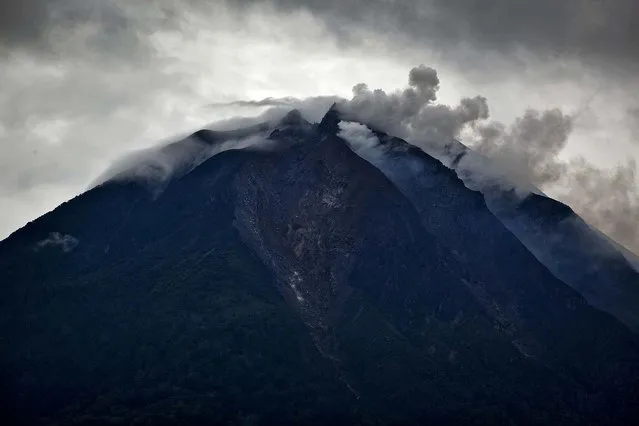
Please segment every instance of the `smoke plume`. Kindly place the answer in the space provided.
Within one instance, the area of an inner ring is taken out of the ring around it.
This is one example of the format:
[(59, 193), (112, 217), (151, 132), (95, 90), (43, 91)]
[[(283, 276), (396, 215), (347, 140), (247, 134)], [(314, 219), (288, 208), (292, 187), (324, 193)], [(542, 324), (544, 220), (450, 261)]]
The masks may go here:
[(424, 147), (431, 153), (441, 151), (447, 143), (469, 125), (488, 118), (489, 112), (486, 98), (479, 96), (472, 98), (463, 98), (458, 105), (454, 106), (436, 103), (440, 80), (435, 69), (421, 65), (411, 70), (407, 88), (389, 93), (379, 89), (371, 90), (364, 82), (354, 86), (352, 99), (340, 104), (340, 108), (347, 117), (351, 117), (356, 121), (367, 123), (378, 129)]
[(59, 247), (62, 251), (66, 253), (70, 252), (76, 248), (79, 243), (78, 239), (70, 235), (64, 234), (57, 232), (52, 232), (45, 240), (39, 241), (36, 245), (37, 250), (47, 247)]
[[(371, 90), (364, 82), (354, 86), (352, 98), (338, 105), (348, 119), (361, 122), (371, 127), (405, 139), (450, 165), (449, 148), (455, 139), (461, 139), (477, 153), (456, 166), (461, 177), (472, 175), (474, 179), (483, 176), (487, 179), (499, 178), (501, 183), (525, 191), (538, 189), (551, 194), (569, 205), (586, 220), (635, 252), (639, 252), (639, 195), (635, 162), (631, 161), (612, 170), (599, 169), (582, 158), (564, 160), (561, 155), (573, 130), (574, 116), (559, 109), (541, 111), (530, 109), (509, 125), (489, 119), (489, 107), (485, 97), (462, 98), (457, 106), (437, 103), (437, 93), (440, 81), (436, 71), (423, 65), (410, 70), (407, 88), (388, 93), (382, 90)], [(344, 135), (355, 141), (365, 138), (350, 125), (341, 128)], [(508, 180), (500, 179), (504, 174)]]

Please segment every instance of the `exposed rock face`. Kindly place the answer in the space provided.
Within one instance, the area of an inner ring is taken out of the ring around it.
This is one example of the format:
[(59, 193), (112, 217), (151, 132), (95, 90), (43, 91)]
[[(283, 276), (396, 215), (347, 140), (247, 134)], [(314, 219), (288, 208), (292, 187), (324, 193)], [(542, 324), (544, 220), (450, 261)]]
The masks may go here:
[[(190, 168), (183, 168), (153, 197), (136, 182), (111, 181), (59, 207), (0, 243), (0, 281), (3, 285), (0, 320), (0, 339), (9, 349), (0, 354), (0, 377), (8, 386), (2, 402), (14, 406), (14, 414), (28, 422), (77, 423), (85, 420), (133, 422), (302, 423), (422, 424), (426, 422), (546, 424), (622, 423), (634, 415), (639, 359), (636, 337), (614, 318), (591, 307), (584, 298), (549, 272), (490, 210), (481, 194), (468, 190), (450, 169), (400, 140), (377, 134), (387, 149), (385, 158), (361, 158), (338, 136), (340, 115), (332, 108), (321, 123), (312, 126), (294, 111), (278, 124), (227, 133), (201, 131), (192, 136), (208, 147), (262, 133), (270, 149), (231, 149)], [(81, 243), (67, 252), (51, 245), (32, 250), (53, 232), (72, 236)]]
[(246, 163), (234, 182), (238, 199), (236, 206), (236, 225), (247, 242), (276, 273), (284, 290), (307, 317), (311, 326), (323, 329), (339, 315), (339, 306), (353, 290), (349, 282), (355, 264), (365, 246), (375, 234), (382, 234), (375, 238), (389, 250), (409, 243), (422, 233), (418, 219), (410, 204), (379, 171), (354, 154), (341, 139), (330, 133), (313, 133), (306, 135), (306, 140), (289, 149), (258, 157)]

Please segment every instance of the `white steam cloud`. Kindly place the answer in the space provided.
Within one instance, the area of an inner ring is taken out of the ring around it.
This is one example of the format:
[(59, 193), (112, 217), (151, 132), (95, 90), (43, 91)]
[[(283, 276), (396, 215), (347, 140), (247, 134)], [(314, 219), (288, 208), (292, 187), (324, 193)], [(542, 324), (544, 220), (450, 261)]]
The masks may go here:
[(379, 139), (367, 126), (360, 123), (354, 122), (340, 121), (338, 125), (340, 130), (338, 136), (345, 140), (350, 144), (352, 149), (362, 157), (367, 158), (381, 154), (381, 150), (379, 148)]

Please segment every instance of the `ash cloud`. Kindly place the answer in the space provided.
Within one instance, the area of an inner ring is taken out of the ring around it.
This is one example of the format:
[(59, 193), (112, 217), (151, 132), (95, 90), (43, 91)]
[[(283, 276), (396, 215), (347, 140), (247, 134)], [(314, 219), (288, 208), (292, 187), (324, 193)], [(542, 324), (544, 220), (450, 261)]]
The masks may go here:
[[(353, 97), (339, 104), (340, 109), (348, 120), (358, 121), (371, 127), (405, 139), (438, 158), (448, 165), (452, 164), (451, 152), (455, 152), (455, 139), (459, 138), (468, 144), (477, 154), (463, 157), (462, 162), (455, 165), (458, 174), (467, 181), (472, 179), (476, 189), (499, 183), (523, 191), (548, 190), (557, 194), (559, 199), (567, 203), (586, 220), (635, 252), (639, 252), (639, 227), (635, 219), (639, 216), (639, 192), (637, 188), (637, 169), (635, 161), (631, 161), (612, 170), (599, 169), (582, 158), (563, 160), (561, 155), (573, 130), (575, 116), (558, 109), (539, 110), (530, 109), (509, 125), (489, 119), (488, 103), (485, 97), (464, 98), (454, 106), (437, 103), (439, 80), (434, 69), (420, 66), (410, 70), (407, 88), (388, 93), (381, 90), (370, 90), (363, 82), (353, 87)], [(370, 150), (375, 145), (363, 133), (366, 128), (341, 123), (341, 133), (360, 149)], [(478, 184), (477, 180), (486, 180), (486, 185)]]
[(560, 199), (570, 205), (586, 220), (608, 235), (634, 252), (639, 254), (639, 232), (637, 220), (639, 216), (639, 199), (637, 166), (635, 161), (631, 160), (613, 170), (601, 170), (582, 159), (576, 159), (566, 164), (566, 172), (561, 175), (557, 195)]
[(556, 160), (566, 145), (573, 128), (573, 117), (557, 109), (550, 109), (542, 112), (534, 110), (529, 110), (508, 127), (498, 122), (477, 125), (474, 130), (475, 140), (469, 141), (477, 152), (491, 159), (510, 175), (515, 177), (517, 181), (527, 181), (536, 186), (540, 186), (557, 182), (566, 171), (566, 165)]
[(48, 2), (44, 0), (26, 0), (22, 1), (4, 0), (0, 0), (0, 49), (3, 43), (10, 46), (23, 45), (35, 45), (40, 44), (45, 37), (50, 18), (50, 3), (55, 3), (55, 0)]
[(340, 121), (338, 124), (339, 129), (338, 136), (347, 141), (355, 153), (374, 163), (373, 159), (382, 156), (384, 152), (380, 149), (378, 137), (365, 125), (356, 122)]
[(437, 103), (437, 95), (440, 81), (435, 69), (421, 65), (410, 70), (407, 88), (388, 93), (380, 89), (371, 90), (365, 83), (354, 85), (352, 98), (338, 105), (345, 116), (371, 125), (375, 128), (419, 145), (423, 145), (430, 153), (439, 156), (445, 145), (466, 127), (478, 121), (488, 118), (489, 112), (486, 98), (479, 96), (472, 98), (463, 98), (458, 105), (453, 106)]
[[(568, 113), (556, 108), (541, 110), (529, 109), (509, 124), (491, 120), (488, 100), (481, 95), (461, 99), (455, 106), (437, 102), (440, 80), (436, 69), (421, 65), (410, 70), (405, 88), (393, 91), (369, 88), (364, 82), (354, 85), (351, 99), (324, 97), (305, 100), (291, 98), (239, 101), (243, 105), (255, 107), (275, 105), (261, 117), (279, 117), (292, 105), (303, 110), (312, 104), (312, 114), (305, 116), (310, 121), (318, 121), (331, 103), (335, 100), (345, 120), (340, 123), (340, 136), (347, 140), (359, 154), (367, 158), (376, 158), (382, 155), (375, 138), (368, 127), (400, 137), (419, 147), (451, 167), (454, 154), (460, 150), (454, 140), (461, 140), (473, 149), (474, 154), (465, 156), (454, 168), (470, 187), (479, 191), (497, 185), (517, 190), (522, 194), (531, 191), (547, 191), (569, 205), (586, 220), (635, 252), (639, 252), (639, 229), (634, 218), (639, 217), (639, 195), (635, 162), (631, 162), (610, 170), (597, 168), (582, 158), (564, 160), (561, 156), (573, 131), (575, 121), (580, 112)], [(230, 120), (225, 127), (253, 124), (255, 119), (241, 119), (245, 121)]]

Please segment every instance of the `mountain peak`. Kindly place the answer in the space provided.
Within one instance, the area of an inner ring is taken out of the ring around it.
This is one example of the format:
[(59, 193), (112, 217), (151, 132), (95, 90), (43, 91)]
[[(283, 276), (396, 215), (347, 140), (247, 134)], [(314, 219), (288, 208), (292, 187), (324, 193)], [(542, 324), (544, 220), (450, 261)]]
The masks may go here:
[(127, 424), (144, 419), (202, 424), (244, 423), (360, 424), (491, 423), (572, 424), (626, 424), (636, 417), (639, 367), (636, 337), (615, 318), (596, 309), (539, 261), (528, 247), (540, 247), (541, 259), (567, 276), (575, 286), (610, 312), (628, 312), (624, 318), (635, 319), (637, 274), (618, 262), (604, 263), (576, 252), (574, 246), (593, 246), (576, 228), (567, 228), (562, 207), (535, 196), (502, 220), (490, 211), (483, 194), (467, 188), (452, 169), (405, 141), (376, 130), (369, 149), (358, 150), (354, 137), (371, 135), (341, 133), (339, 123), (356, 117), (335, 103), (317, 126), (309, 124), (296, 109), (279, 120), (230, 131), (205, 130), (158, 150), (140, 168), (164, 171), (158, 196), (125, 181), (95, 188), (42, 217), (0, 245), (0, 340), (8, 350), (0, 351), (0, 405), (24, 423), (68, 424), (91, 418), (99, 423), (113, 418)]
[(321, 133), (336, 134), (339, 130), (339, 122), (342, 121), (341, 114), (338, 108), (337, 103), (333, 103), (331, 107), (327, 112), (319, 124), (318, 128)]
[(309, 124), (302, 116), (301, 112), (297, 109), (293, 109), (284, 116), (280, 122), (280, 124), (285, 125), (300, 126), (298, 125)]

